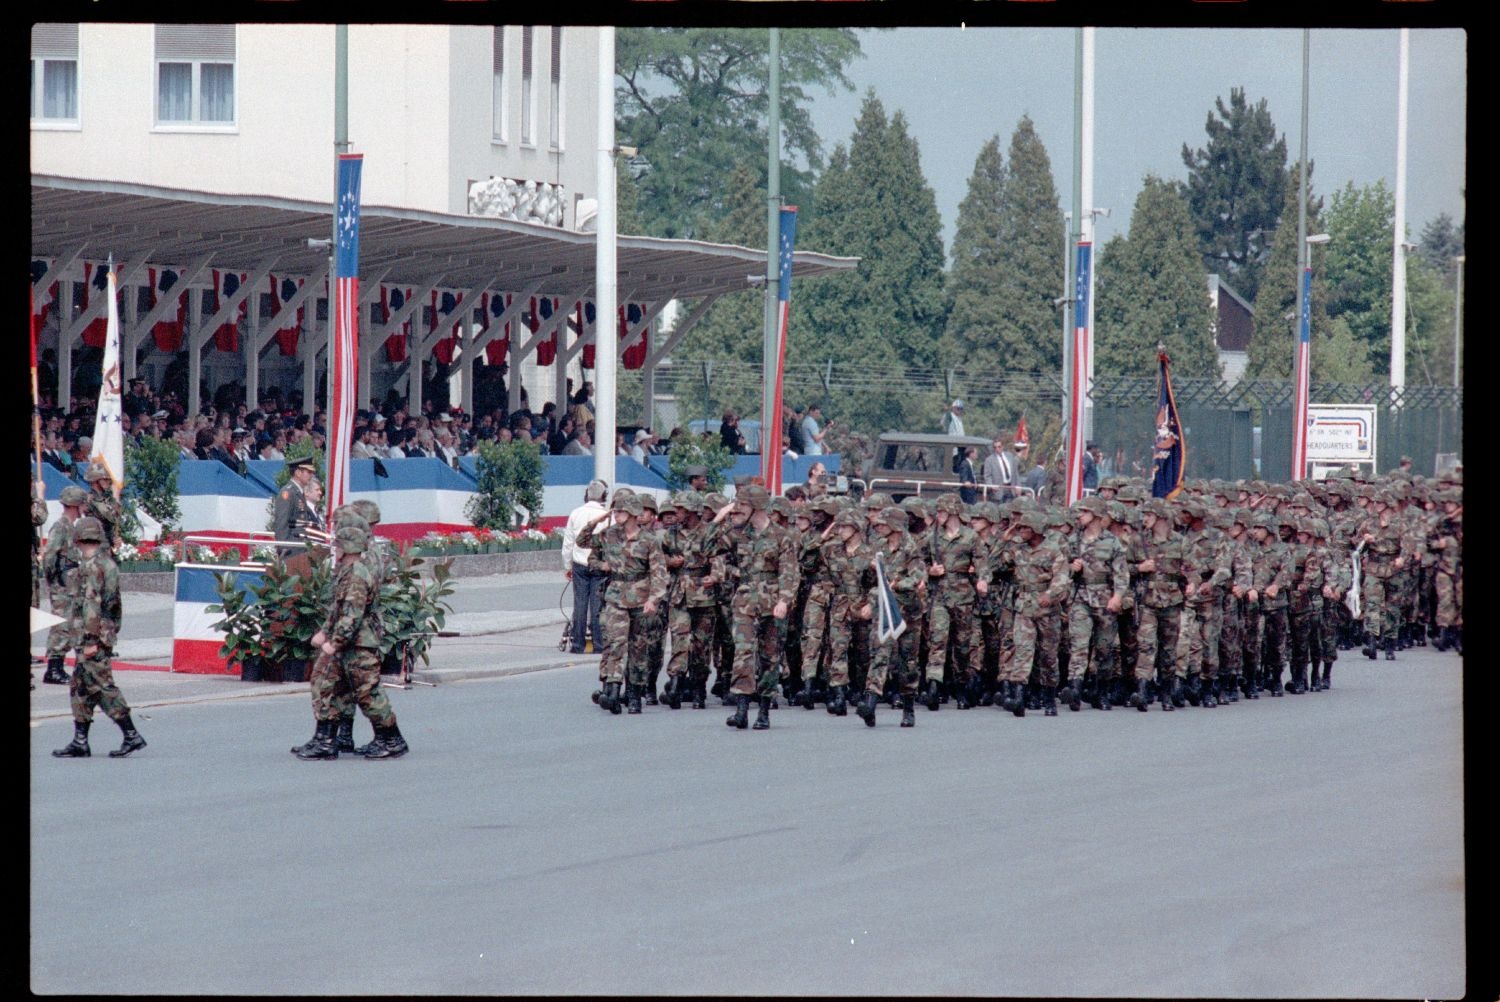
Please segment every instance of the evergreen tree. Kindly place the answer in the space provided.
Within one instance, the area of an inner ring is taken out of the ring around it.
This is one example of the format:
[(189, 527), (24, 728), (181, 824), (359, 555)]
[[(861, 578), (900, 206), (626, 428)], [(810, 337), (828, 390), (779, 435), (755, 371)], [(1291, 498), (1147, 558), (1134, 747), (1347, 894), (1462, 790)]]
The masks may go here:
[[(1294, 166), (1267, 263), (1254, 305), (1255, 320), (1246, 375), (1251, 378), (1292, 379), (1296, 342), (1299, 326), (1295, 311), (1300, 276), (1297, 250), (1299, 170)], [(1310, 315), (1311, 372), (1313, 379), (1321, 381), (1331, 378), (1319, 363), (1333, 334), (1327, 310), (1328, 287), (1322, 264), (1323, 252), (1315, 245), (1309, 248), (1313, 268), (1312, 299)], [(1310, 182), (1307, 209), (1307, 233), (1314, 234), (1322, 231), (1322, 199), (1312, 194)], [(1341, 364), (1340, 371), (1359, 372), (1358, 368), (1349, 369)], [(1309, 182), (1314, 169), (1309, 163)]]
[(1264, 98), (1252, 109), (1242, 88), (1232, 88), (1227, 109), (1221, 96), (1206, 121), (1207, 146), (1193, 151), (1184, 143), (1181, 156), (1188, 171), (1188, 199), (1207, 273), (1219, 273), (1248, 301), (1254, 301), (1269, 249), (1267, 236), (1277, 227), (1288, 181), (1286, 140), (1278, 137)]
[[(872, 90), (864, 101), (847, 154), (838, 148), (813, 193), (815, 208), (799, 241), (827, 253), (861, 257), (857, 271), (808, 282), (793, 291), (797, 314), (810, 336), (792, 335), (788, 363), (834, 361), (835, 366), (867, 370), (872, 366), (932, 366), (945, 319), (942, 284), (944, 257), (935, 197), (921, 172), (918, 144), (910, 136), (902, 113), (888, 118)], [(849, 422), (861, 430), (900, 427), (937, 401), (912, 401), (905, 396), (873, 391), (847, 401)]]
[(1013, 132), (1009, 154), (1009, 168), (1003, 185), (999, 255), (999, 281), (993, 289), (994, 350), (1004, 371), (1061, 374), (1063, 350), (1060, 318), (1052, 304), (1062, 284), (1063, 266), (1058, 249), (1064, 221), (1052, 175), (1050, 159), (1029, 118), (1024, 115)]
[(1112, 238), (1101, 253), (1096, 279), (1096, 373), (1149, 376), (1156, 372), (1157, 344), (1163, 345), (1171, 359), (1174, 376), (1220, 378), (1206, 277), (1196, 243), (1192, 218), (1180, 187), (1148, 174), (1134, 205), (1128, 236)]
[(1445, 284), (1452, 289), (1455, 275), (1455, 257), (1464, 254), (1464, 227), (1455, 225), (1452, 217), (1443, 212), (1425, 226), (1419, 241), (1418, 255), (1435, 271), (1443, 276)]
[[(699, 238), (726, 212), (724, 181), (740, 163), (763, 164), (767, 146), (768, 92), (768, 32), (763, 29), (692, 28), (627, 28), (617, 31), (617, 106), (621, 141), (637, 147), (652, 167), (641, 179), (641, 214), (648, 234), (668, 237)], [(821, 143), (809, 116), (809, 89), (816, 85), (831, 91), (853, 87), (844, 70), (861, 53), (855, 31), (843, 28), (782, 30), (780, 36), (783, 149), (790, 162), (782, 166), (781, 187), (790, 202), (800, 205), (822, 160)]]
[(1453, 381), (1453, 311), (1455, 306), (1453, 290), (1444, 287), (1443, 274), (1418, 255), (1411, 255), (1407, 262), (1406, 382), (1410, 385), (1451, 385)]
[(994, 326), (993, 291), (1002, 283), (1002, 202), (1006, 173), (996, 134), (981, 149), (968, 184), (968, 192), (959, 207), (952, 250), (952, 267), (948, 278), (949, 314), (944, 337), (942, 359), (946, 366), (965, 361), (987, 370), (1000, 360), (993, 358), (993, 338), (989, 335)]

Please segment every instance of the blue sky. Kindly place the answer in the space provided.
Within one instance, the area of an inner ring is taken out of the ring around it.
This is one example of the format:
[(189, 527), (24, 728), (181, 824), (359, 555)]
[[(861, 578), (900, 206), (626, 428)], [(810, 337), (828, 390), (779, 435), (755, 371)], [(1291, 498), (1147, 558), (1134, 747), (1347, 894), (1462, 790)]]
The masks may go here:
[[(980, 147), (997, 133), (1004, 151), (1021, 115), (1029, 114), (1050, 156), (1063, 210), (1070, 209), (1072, 185), (1074, 37), (1073, 28), (985, 28), (906, 28), (859, 31), (864, 56), (849, 68), (856, 89), (834, 95), (814, 90), (812, 117), (827, 151), (848, 140), (866, 90), (872, 88), (890, 114), (901, 109), (920, 147), (923, 172), (936, 195), (946, 250), (951, 248), (953, 228)], [(1099, 28), (1096, 33), (1095, 206), (1112, 209), (1112, 217), (1099, 220), (1099, 241), (1124, 231), (1145, 174), (1185, 180), (1181, 146), (1201, 147), (1206, 141), (1205, 122), (1217, 98), (1243, 86), (1252, 104), (1264, 98), (1278, 131), (1287, 137), (1289, 162), (1297, 158), (1300, 126), (1301, 29), (1163, 29)], [(1348, 182), (1361, 186), (1382, 178), (1395, 190), (1399, 30), (1326, 29), (1311, 31), (1308, 156), (1314, 161), (1314, 192), (1325, 197)], [(1411, 30), (1406, 222), (1413, 238), (1441, 211), (1464, 220), (1467, 34), (1460, 29)]]

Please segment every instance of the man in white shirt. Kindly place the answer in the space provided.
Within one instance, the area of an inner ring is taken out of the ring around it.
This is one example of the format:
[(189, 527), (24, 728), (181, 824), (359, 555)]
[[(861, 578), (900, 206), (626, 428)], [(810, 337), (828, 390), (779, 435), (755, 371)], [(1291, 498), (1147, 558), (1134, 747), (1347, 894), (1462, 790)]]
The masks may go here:
[(580, 430), (572, 440), (567, 443), (562, 452), (563, 455), (592, 455), (591, 440), (587, 430)]
[(630, 456), (645, 466), (647, 458), (647, 449), (651, 440), (651, 433), (645, 428), (636, 430), (634, 438), (634, 444), (630, 451)]
[(808, 407), (806, 415), (803, 419), (802, 424), (804, 455), (812, 456), (824, 454), (823, 440), (827, 433), (819, 428), (819, 420), (822, 416), (820, 405), (814, 404)]
[(585, 502), (571, 512), (563, 532), (562, 557), (565, 575), (573, 585), (574, 607), (571, 625), (570, 653), (585, 654), (585, 626), (591, 631), (594, 653), (603, 652), (603, 637), (600, 622), (600, 611), (603, 594), (609, 575), (592, 571), (587, 567), (591, 549), (576, 546), (575, 541), (578, 532), (606, 512), (607, 485), (598, 479), (590, 482), (585, 491)]
[(945, 433), (951, 436), (965, 436), (963, 421), (964, 404), (961, 400), (955, 399), (950, 406), (950, 410), (945, 417)]

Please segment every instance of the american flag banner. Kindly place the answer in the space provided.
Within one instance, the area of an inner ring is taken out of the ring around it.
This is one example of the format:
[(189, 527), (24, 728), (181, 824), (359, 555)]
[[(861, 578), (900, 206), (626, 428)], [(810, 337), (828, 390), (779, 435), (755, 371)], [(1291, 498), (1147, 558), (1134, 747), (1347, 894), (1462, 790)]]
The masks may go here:
[(358, 248), (362, 154), (339, 154), (335, 207), (336, 235), (333, 295), (334, 335), (329, 370), (329, 433), (327, 439), (327, 521), (331, 526), (333, 510), (346, 503), (349, 488), (349, 467), (357, 377), (358, 347)]
[(1075, 305), (1070, 397), (1069, 431), (1065, 461), (1065, 505), (1072, 505), (1082, 497), (1082, 458), (1085, 441), (1085, 400), (1091, 348), (1091, 323), (1090, 274), (1092, 245), (1088, 242), (1080, 242), (1076, 249), (1076, 272)]
[(1156, 427), (1152, 458), (1152, 497), (1173, 499), (1181, 492), (1185, 468), (1185, 443), (1171, 386), (1169, 368), (1170, 361), (1165, 351), (1159, 349), (1159, 396), (1155, 421)]
[(779, 261), (777, 335), (777, 343), (772, 412), (762, 416), (762, 474), (766, 488), (773, 497), (782, 494), (782, 442), (783, 376), (789, 318), (789, 303), (797, 214), (797, 206), (783, 206), (780, 211), (778, 254)]
[(1305, 268), (1301, 276), (1302, 292), (1302, 306), (1299, 321), (1299, 332), (1295, 368), (1295, 392), (1293, 416), (1292, 480), (1300, 480), (1306, 478), (1307, 464), (1307, 445), (1309, 397), (1311, 278), (1311, 268)]
[(110, 473), (115, 499), (119, 498), (124, 482), (124, 454), (122, 417), (122, 385), (120, 365), (120, 325), (114, 268), (109, 268), (107, 280), (107, 316), (103, 358), (101, 364), (101, 382), (90, 462), (101, 464)]

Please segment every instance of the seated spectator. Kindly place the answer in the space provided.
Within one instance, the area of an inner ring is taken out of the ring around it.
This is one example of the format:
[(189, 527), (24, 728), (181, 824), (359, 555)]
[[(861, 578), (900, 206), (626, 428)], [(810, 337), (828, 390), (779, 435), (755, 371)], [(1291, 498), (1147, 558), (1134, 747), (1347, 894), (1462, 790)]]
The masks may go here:
[(196, 459), (207, 460), (215, 458), (212, 454), (215, 442), (215, 433), (212, 428), (201, 427), (196, 430), (193, 452)]
[(630, 448), (626, 445), (623, 432), (617, 432), (615, 438), (615, 456), (630, 457)]
[(285, 460), (284, 450), (287, 445), (286, 433), (279, 429), (272, 434), (269, 442), (262, 446), (260, 453), (260, 459)]
[(369, 425), (359, 425), (355, 429), (353, 446), (351, 450), (352, 458), (363, 459), (375, 458), (375, 450), (372, 442), (373, 432)]
[(636, 431), (630, 451), (630, 456), (643, 465), (645, 465), (648, 451), (652, 440), (652, 436), (649, 430), (643, 428)]
[(574, 434), (574, 420), (569, 416), (565, 416), (561, 421), (556, 430), (548, 437), (548, 448), (550, 453), (558, 455), (564, 454), (568, 444)]
[(434, 435), (436, 456), (450, 466), (456, 467), (460, 452), (456, 445), (453, 433), (444, 426)]
[(592, 441), (587, 430), (578, 432), (563, 448), (561, 455), (592, 455)]

